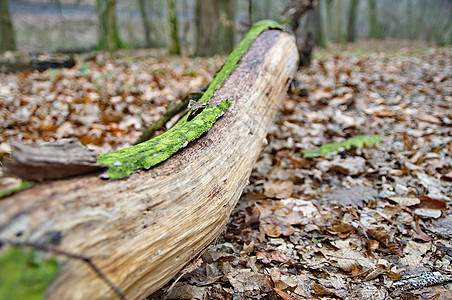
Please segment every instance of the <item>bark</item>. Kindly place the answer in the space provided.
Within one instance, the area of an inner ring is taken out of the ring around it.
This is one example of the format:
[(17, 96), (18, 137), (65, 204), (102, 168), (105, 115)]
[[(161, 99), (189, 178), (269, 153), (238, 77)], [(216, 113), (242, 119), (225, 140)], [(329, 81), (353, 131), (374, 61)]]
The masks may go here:
[(12, 50), (12, 51), (16, 50), (16, 46), (14, 29), (12, 23), (11, 16), (8, 3), (8, 0), (0, 0), (0, 53), (5, 51)]
[(356, 26), (356, 22), (357, 12), (359, 4), (359, 0), (352, 0), (350, 4), (348, 18), (347, 42), (354, 42), (356, 38), (355, 35)]
[(234, 26), (235, 4), (235, 0), (222, 0), (217, 2), (219, 6), (219, 32), (218, 36), (220, 37), (219, 45), (220, 45), (219, 53), (226, 54), (230, 53), (234, 46)]
[(96, 7), (98, 18), (98, 48), (101, 50), (107, 50), (111, 52), (119, 48), (125, 48), (127, 47), (120, 37), (119, 34), (116, 23), (115, 9), (116, 5), (116, 0), (96, 0)]
[(344, 33), (343, 22), (343, 1), (339, 0), (336, 4), (335, 22), (336, 30), (336, 41), (340, 43), (345, 43), (346, 41), (346, 37)]
[[(74, 253), (60, 257), (64, 263), (57, 277), (47, 289), (47, 299), (117, 299), (119, 293), (130, 299), (142, 299), (165, 284), (199, 253), (205, 249), (222, 231), (247, 182), (253, 166), (263, 146), (267, 131), (297, 67), (298, 54), (293, 37), (287, 33), (277, 30), (266, 30), (255, 40), (240, 60), (235, 70), (226, 79), (210, 101), (208, 105), (216, 105), (227, 99), (231, 99), (231, 105), (226, 112), (207, 133), (178, 152), (168, 160), (147, 171), (137, 172), (124, 179), (105, 181), (93, 175), (44, 183), (0, 200), (0, 242), (6, 240), (38, 245), (39, 250), (46, 246), (55, 248), (54, 254)], [(89, 260), (75, 259), (86, 256)], [(49, 240), (49, 235), (58, 238)]]
[(152, 48), (151, 31), (151, 26), (147, 12), (145, 0), (139, 0), (138, 3), (144, 30), (145, 34), (145, 39), (146, 47), (150, 48), (151, 46)]
[(281, 14), (279, 18), (283, 21), (288, 22), (292, 32), (296, 32), (300, 24), (300, 20), (301, 16), (311, 9), (314, 8), (314, 4), (313, 0), (292, 0), (285, 8)]
[[(377, 15), (376, 0), (368, 0), (369, 12), (368, 10), (369, 15), (370, 29), (370, 34), (369, 34), (371, 38), (382, 38), (382, 33), (380, 25), (378, 19)], [(410, 1), (412, 0), (407, 0)]]
[(311, 38), (313, 38), (315, 42), (315, 44), (320, 46), (321, 47), (326, 47), (326, 41), (324, 33), (322, 20), (321, 17), (321, 12), (320, 10), (321, 6), (315, 6), (312, 10), (308, 11), (307, 12), (307, 18), (306, 27), (305, 31), (311, 35)]
[(200, 56), (211, 56), (217, 54), (227, 54), (232, 50), (234, 43), (234, 24), (235, 0), (223, 0), (219, 1), (203, 0), (196, 0), (195, 11), (196, 41), (195, 55)]
[(318, 0), (318, 4), (316, 8), (315, 7), (315, 12), (317, 16), (317, 20), (318, 24), (317, 23), (318, 36), (318, 40), (319, 46), (325, 48), (327, 45), (326, 34), (325, 34), (323, 18), (322, 17), (322, 13), (324, 4), (323, 1), (325, 0)]
[(167, 1), (168, 7), (168, 22), (170, 29), (170, 41), (169, 54), (178, 55), (182, 54), (181, 53), (181, 48), (178, 33), (178, 27), (177, 12), (175, 0), (169, 0)]
[(218, 16), (218, 12), (217, 8), (216, 1), (204, 0), (196, 0), (195, 9), (196, 44), (195, 55), (198, 56), (209, 56), (213, 55), (217, 53), (217, 48)]

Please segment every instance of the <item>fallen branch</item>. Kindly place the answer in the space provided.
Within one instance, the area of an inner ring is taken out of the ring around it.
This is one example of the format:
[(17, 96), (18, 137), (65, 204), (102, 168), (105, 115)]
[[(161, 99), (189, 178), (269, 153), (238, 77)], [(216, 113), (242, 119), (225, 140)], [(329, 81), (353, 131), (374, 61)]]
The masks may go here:
[[(267, 131), (297, 67), (298, 55), (293, 36), (280, 30), (266, 30), (251, 42), (250, 46), (217, 87), (207, 92), (208, 107), (215, 107), (228, 100), (230, 106), (205, 134), (179, 150), (170, 158), (148, 170), (136, 170), (127, 177), (119, 180), (103, 180), (94, 174), (40, 184), (0, 200), (0, 240), (29, 246), (38, 245), (56, 250), (49, 255), (55, 255), (61, 263), (61, 269), (55, 279), (46, 289), (47, 299), (116, 299), (123, 297), (130, 299), (142, 299), (164, 285), (220, 234), (243, 190), (264, 143)], [(89, 259), (90, 266), (85, 261), (57, 254), (68, 253)], [(188, 116), (185, 122), (199, 121), (205, 110), (192, 120)], [(121, 159), (118, 151), (113, 157)], [(102, 273), (95, 272), (93, 266)]]

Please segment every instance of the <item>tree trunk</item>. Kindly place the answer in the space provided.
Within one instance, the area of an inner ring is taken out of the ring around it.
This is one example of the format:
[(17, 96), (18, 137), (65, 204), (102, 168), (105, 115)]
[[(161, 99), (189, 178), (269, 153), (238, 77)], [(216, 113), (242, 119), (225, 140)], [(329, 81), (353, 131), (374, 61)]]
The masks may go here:
[(11, 16), (8, 3), (8, 0), (0, 0), (0, 53), (6, 51), (10, 50), (12, 51), (16, 50), (15, 34), (12, 23)]
[(322, 16), (324, 3), (322, 2), (325, 0), (318, 0), (318, 4), (316, 8), (315, 8), (317, 16), (318, 23), (317, 27), (318, 33), (318, 38), (319, 46), (325, 48), (327, 45), (327, 41), (325, 31), (325, 24)]
[[(375, 38), (377, 39), (382, 38), (382, 34), (380, 25), (378, 19), (377, 15), (376, 0), (368, 0), (369, 11), (367, 12), (369, 13), (370, 31), (369, 35), (371, 38)], [(407, 0), (410, 1), (412, 0)]]
[(328, 29), (326, 29), (327, 37), (328, 40), (334, 40), (335, 38), (335, 32), (333, 27), (334, 21), (333, 23), (334, 18), (333, 11), (333, 0), (318, 0), (324, 2), (326, 1), (325, 5), (326, 11), (326, 22), (324, 22), (328, 25), (324, 26)]
[(101, 50), (107, 50), (111, 52), (119, 48), (126, 48), (125, 43), (121, 40), (116, 24), (115, 7), (116, 9), (116, 0), (96, 0), (96, 6), (98, 18), (98, 48)]
[[(122, 180), (101, 180), (97, 174), (39, 184), (29, 189), (0, 200), (0, 242), (12, 241), (29, 243), (55, 249), (53, 254), (70, 253), (75, 255), (58, 256), (64, 262), (58, 275), (46, 290), (48, 299), (117, 299), (119, 294), (130, 299), (142, 299), (158, 289), (174, 276), (199, 253), (205, 249), (222, 231), (247, 182), (253, 166), (261, 151), (267, 131), (297, 67), (297, 50), (292, 36), (280, 30), (266, 30), (254, 40), (235, 68), (210, 100), (209, 105), (218, 104), (227, 99), (231, 100), (231, 105), (206, 134), (186, 146), (169, 159), (149, 170), (136, 172)], [(74, 259), (83, 257), (91, 259)]]
[(235, 0), (223, 0), (219, 1), (203, 0), (196, 0), (195, 11), (196, 43), (195, 56), (211, 56), (217, 54), (227, 54), (232, 50), (234, 43), (234, 24)]
[(359, 4), (359, 0), (351, 0), (351, 1), (349, 9), (348, 20), (347, 41), (350, 42), (354, 42), (356, 37), (355, 38), (356, 22), (357, 12)]
[(311, 38), (312, 36), (314, 40), (316, 45), (318, 45), (322, 47), (326, 47), (326, 41), (323, 29), (323, 24), (321, 18), (321, 12), (320, 10), (321, 6), (315, 6), (313, 9), (307, 12), (307, 19), (306, 26), (307, 30), (306, 31), (311, 33)]
[(170, 30), (170, 41), (169, 54), (178, 55), (182, 54), (181, 53), (181, 49), (178, 32), (178, 27), (177, 12), (175, 0), (169, 0), (167, 1), (168, 7), (168, 22)]
[(346, 38), (344, 33), (343, 22), (343, 2), (344, 1), (340, 0), (336, 2), (335, 24), (336, 30), (336, 41), (340, 43), (344, 43), (346, 42)]
[(196, 44), (195, 55), (198, 56), (211, 56), (217, 53), (217, 44), (218, 22), (218, 13), (217, 6), (215, 1), (207, 0), (196, 0), (195, 9)]
[(144, 30), (145, 34), (145, 45), (148, 49), (152, 46), (151, 33), (151, 26), (148, 15), (145, 0), (139, 0), (138, 3)]
[(219, 6), (219, 31), (218, 36), (220, 39), (219, 44), (220, 46), (219, 53), (224, 54), (229, 54), (234, 47), (234, 28), (235, 6), (235, 0), (221, 0), (217, 2)]

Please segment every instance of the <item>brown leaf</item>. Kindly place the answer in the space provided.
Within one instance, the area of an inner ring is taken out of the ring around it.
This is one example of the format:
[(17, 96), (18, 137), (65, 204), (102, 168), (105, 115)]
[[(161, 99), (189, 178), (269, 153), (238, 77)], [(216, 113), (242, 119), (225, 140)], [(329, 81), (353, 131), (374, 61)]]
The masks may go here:
[(335, 293), (329, 289), (325, 288), (324, 286), (319, 284), (320, 283), (314, 283), (312, 286), (313, 293), (316, 295), (321, 296), (331, 296), (335, 295)]
[(379, 228), (371, 229), (367, 229), (367, 234), (371, 235), (372, 236), (378, 241), (383, 244), (391, 250), (392, 252), (401, 257), (403, 257), (403, 250), (402, 245), (397, 239), (397, 238), (387, 232), (386, 231), (384, 227), (377, 227)]
[(397, 114), (392, 111), (387, 110), (385, 109), (381, 109), (383, 110), (376, 111), (375, 114), (376, 117), (385, 118), (393, 118), (397, 117)]
[(264, 263), (268, 264), (274, 261), (276, 262), (283, 263), (287, 262), (288, 261), (288, 257), (283, 253), (277, 250), (271, 250), (273, 251), (262, 252), (258, 252), (256, 253), (256, 257)]
[(419, 204), (421, 202), (419, 198), (417, 197), (389, 197), (386, 199), (388, 199), (397, 203), (402, 207), (407, 207)]
[(431, 209), (436, 209), (440, 210), (444, 212), (447, 210), (447, 206), (445, 201), (444, 200), (434, 199), (430, 197), (422, 195), (418, 197), (420, 201), (419, 207)]
[(265, 181), (264, 184), (264, 194), (268, 197), (281, 199), (291, 197), (293, 193), (294, 189), (294, 185), (293, 181), (285, 180), (279, 180), (275, 181)]
[(413, 237), (421, 240), (425, 242), (429, 242), (433, 240), (433, 238), (429, 236), (429, 235), (424, 232), (420, 226), (419, 222), (419, 218), (416, 218), (415, 221), (416, 232), (412, 232)]
[(296, 300), (298, 299), (290, 295), (276, 287), (275, 288), (275, 284), (272, 279), (270, 275), (265, 275), (265, 280), (268, 286), (273, 290), (280, 296), (285, 300)]

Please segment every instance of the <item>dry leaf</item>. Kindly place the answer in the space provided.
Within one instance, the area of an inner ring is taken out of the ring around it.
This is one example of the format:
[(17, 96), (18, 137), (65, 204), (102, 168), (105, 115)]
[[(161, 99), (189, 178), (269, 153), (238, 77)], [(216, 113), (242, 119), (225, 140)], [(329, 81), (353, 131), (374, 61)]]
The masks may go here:
[(256, 253), (257, 258), (263, 262), (264, 263), (268, 264), (274, 261), (275, 262), (284, 263), (288, 261), (288, 257), (283, 253), (279, 251), (275, 250), (277, 251), (259, 252)]

